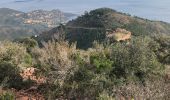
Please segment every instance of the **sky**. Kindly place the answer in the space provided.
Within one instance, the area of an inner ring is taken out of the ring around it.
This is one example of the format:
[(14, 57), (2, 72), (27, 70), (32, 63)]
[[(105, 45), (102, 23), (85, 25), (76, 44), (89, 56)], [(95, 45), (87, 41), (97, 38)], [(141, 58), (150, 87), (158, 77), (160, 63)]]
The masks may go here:
[(158, 20), (165, 21), (170, 23), (170, 0), (0, 0), (0, 8), (10, 8), (26, 12), (33, 10), (39, 9), (50, 10), (55, 9), (59, 9), (65, 12), (69, 12), (77, 14), (82, 14), (86, 11), (88, 11), (94, 9), (103, 7), (107, 7), (112, 8), (118, 11), (141, 17), (150, 19), (154, 20)]

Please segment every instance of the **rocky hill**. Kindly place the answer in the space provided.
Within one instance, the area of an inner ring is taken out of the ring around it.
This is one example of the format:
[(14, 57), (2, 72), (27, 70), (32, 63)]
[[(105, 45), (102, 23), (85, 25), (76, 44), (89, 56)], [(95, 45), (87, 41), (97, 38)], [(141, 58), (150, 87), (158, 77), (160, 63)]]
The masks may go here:
[(36, 11), (32, 11), (27, 13), (27, 17), (24, 22), (24, 23), (29, 24), (43, 24), (47, 26), (48, 27), (55, 27), (59, 25), (61, 23), (65, 23), (71, 18), (69, 17), (77, 16), (74, 14), (61, 12), (60, 10), (53, 10), (49, 11), (41, 10), (34, 10)]

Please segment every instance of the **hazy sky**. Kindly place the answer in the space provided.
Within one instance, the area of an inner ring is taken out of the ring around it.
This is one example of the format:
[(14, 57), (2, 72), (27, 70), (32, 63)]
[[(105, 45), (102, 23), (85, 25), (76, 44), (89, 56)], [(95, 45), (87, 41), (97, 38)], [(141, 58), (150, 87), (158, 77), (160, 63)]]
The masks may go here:
[(1, 9), (3, 7), (10, 8), (22, 11), (28, 11), (38, 9), (44, 9), (48, 10), (55, 9), (59, 9), (66, 12), (70, 12), (80, 14), (84, 13), (85, 10), (89, 10), (102, 7), (109, 7), (114, 9), (120, 11), (134, 15), (142, 17), (156, 20), (160, 20), (170, 22), (170, 0), (2, 0), (0, 1), (0, 5)]

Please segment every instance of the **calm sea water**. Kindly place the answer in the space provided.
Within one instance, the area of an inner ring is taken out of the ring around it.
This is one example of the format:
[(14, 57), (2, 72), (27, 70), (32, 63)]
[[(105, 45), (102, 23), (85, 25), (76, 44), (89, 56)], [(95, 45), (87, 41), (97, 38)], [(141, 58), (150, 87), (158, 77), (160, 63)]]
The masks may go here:
[(1, 0), (0, 3), (0, 7), (6, 7), (15, 9), (23, 11), (28, 11), (36, 9), (48, 9), (46, 10), (55, 9), (60, 9), (63, 11), (70, 12), (74, 13), (81, 14), (85, 11), (88, 11), (92, 9), (103, 7), (109, 7), (115, 9), (115, 10), (131, 14), (137, 16), (154, 20), (159, 20), (163, 21), (170, 22), (170, 0)]

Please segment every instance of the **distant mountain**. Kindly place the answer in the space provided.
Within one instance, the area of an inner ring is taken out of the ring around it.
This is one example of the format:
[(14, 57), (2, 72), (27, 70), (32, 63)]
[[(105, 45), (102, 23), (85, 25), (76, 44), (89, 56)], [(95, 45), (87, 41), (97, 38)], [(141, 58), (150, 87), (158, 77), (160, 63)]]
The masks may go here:
[(38, 10), (32, 11), (27, 13), (11, 9), (7, 8), (0, 8), (0, 40), (4, 40), (7, 39), (12, 40), (18, 38), (29, 36), (42, 33), (44, 31), (46, 31), (54, 27), (57, 27), (60, 23), (64, 23), (68, 22), (68, 21), (71, 17), (76, 16), (75, 14), (67, 13), (63, 12), (59, 10), (46, 11), (44, 10)]
[[(135, 16), (131, 16), (127, 14), (118, 12), (114, 10), (107, 8), (102, 8), (94, 10), (87, 12), (83, 15), (73, 20), (68, 22), (65, 26), (62, 26), (65, 31), (64, 31), (66, 34), (66, 39), (70, 41), (71, 42), (77, 42), (77, 46), (80, 48), (87, 48), (92, 46), (93, 41), (97, 40), (98, 41), (104, 41), (106, 38), (106, 34), (108, 30), (114, 31), (115, 30), (118, 28), (126, 29), (126, 30), (131, 32), (133, 36), (151, 36), (155, 34), (163, 34), (170, 35), (170, 24), (165, 22), (157, 21), (153, 21), (146, 19), (140, 18)], [(47, 41), (51, 39), (51, 37), (55, 36), (56, 34), (60, 34), (60, 28), (55, 28), (50, 31), (46, 32), (38, 37), (37, 36), (37, 40), (42, 41)]]
[(0, 16), (4, 16), (12, 14), (13, 15), (14, 14), (15, 15), (16, 14), (23, 13), (23, 12), (15, 10), (8, 8), (0, 8)]
[(38, 24), (36, 23), (41, 24), (43, 24), (48, 26), (49, 27), (55, 27), (59, 25), (61, 23), (65, 23), (72, 17), (77, 16), (74, 14), (70, 13), (66, 13), (62, 12), (59, 10), (53, 10), (49, 11), (43, 10), (35, 10), (27, 13), (27, 17), (25, 21), (25, 23), (30, 24), (30, 23), (33, 24)]

